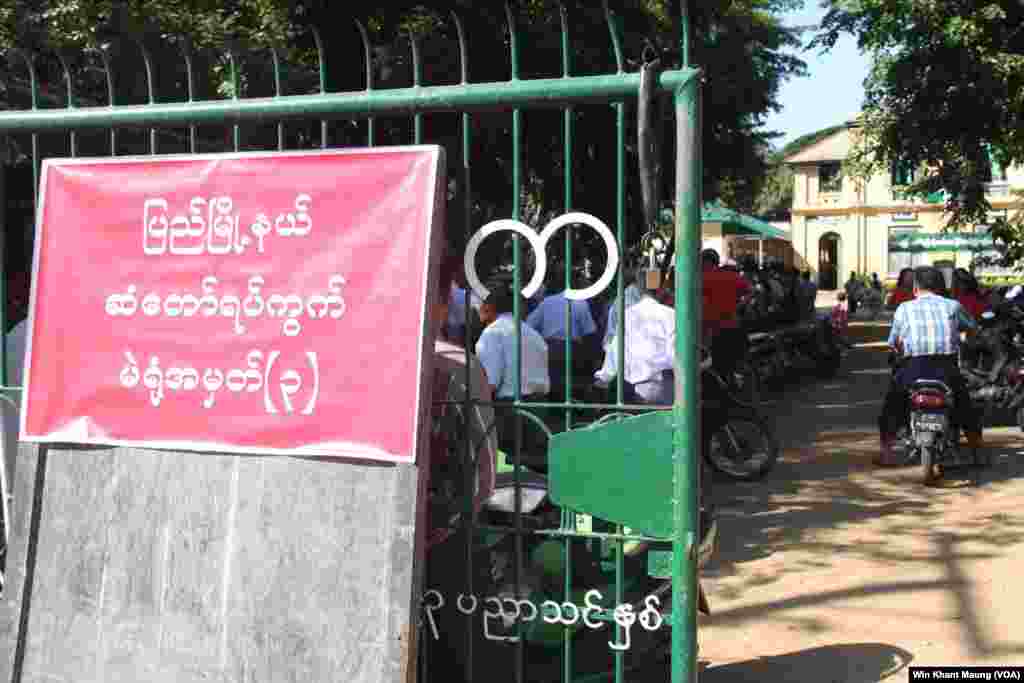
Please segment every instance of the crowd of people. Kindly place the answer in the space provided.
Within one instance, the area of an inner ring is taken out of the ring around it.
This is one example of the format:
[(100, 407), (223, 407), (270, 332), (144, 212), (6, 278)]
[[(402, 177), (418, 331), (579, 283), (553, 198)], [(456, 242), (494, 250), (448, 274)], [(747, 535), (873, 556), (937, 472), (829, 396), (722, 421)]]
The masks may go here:
[[(984, 290), (974, 275), (964, 268), (957, 268), (952, 273), (952, 287), (947, 287), (945, 277), (935, 284), (939, 296), (956, 300), (972, 318), (978, 319), (984, 311), (990, 309), (993, 292)], [(895, 311), (901, 304), (915, 299), (915, 269), (907, 267), (901, 270), (897, 278), (896, 285), (886, 300), (886, 308)]]
[(750, 293), (741, 301), (740, 315), (744, 328), (750, 331), (761, 331), (813, 318), (815, 314), (815, 304), (818, 288), (809, 271), (801, 271), (778, 262), (769, 262), (759, 268), (754, 260), (748, 260), (738, 267), (727, 261), (723, 268), (738, 270), (751, 285)]
[[(625, 270), (627, 284), (621, 298), (601, 297), (571, 301), (561, 287), (529, 301), (521, 299), (519, 399), (529, 401), (565, 400), (568, 387), (583, 385), (611, 388), (621, 372), (627, 402), (666, 405), (672, 404), (675, 342), (675, 314), (671, 279), (652, 289), (644, 267)], [(809, 273), (775, 264), (721, 262), (718, 253), (709, 249), (701, 253), (703, 304), (701, 340), (717, 370), (727, 377), (732, 364), (746, 353), (748, 332), (814, 318), (817, 289)], [(956, 269), (949, 289), (940, 271), (930, 268), (903, 269), (885, 304), (896, 311), (893, 342), (911, 361), (894, 384), (879, 423), (883, 436), (883, 456), (891, 449), (892, 426), (903, 409), (897, 396), (915, 377), (932, 375), (948, 377), (957, 387), (965, 417), (971, 409), (949, 368), (950, 349), (957, 350), (956, 334), (970, 327), (993, 302), (967, 269)], [(515, 363), (516, 345), (515, 302), (509, 283), (492, 283), (489, 297), (481, 302), (461, 281), (444, 288), (449, 294), (445, 332), (448, 339), (475, 352), (489, 392), (498, 405), (516, 399)], [(876, 273), (868, 285), (852, 274), (830, 315), (835, 332), (844, 340), (848, 320), (867, 290), (883, 291)], [(938, 312), (946, 320), (941, 348), (931, 341), (920, 341), (917, 319)], [(501, 448), (512, 450), (514, 430), (504, 424), (498, 409), (498, 438)], [(966, 416), (972, 443), (978, 438), (974, 422)], [(620, 356), (618, 337), (620, 325), (625, 332)], [(566, 338), (573, 355), (571, 364), (566, 362)], [(552, 282), (565, 283), (563, 271)]]
[[(566, 297), (564, 271), (552, 274), (552, 290), (531, 300), (520, 299), (520, 377), (518, 399), (528, 401), (564, 400), (570, 387), (577, 388), (570, 394), (578, 399), (580, 386), (602, 390), (612, 386), (621, 373), (627, 402), (667, 405), (672, 403), (675, 338), (674, 288), (671, 275), (649, 279), (645, 267), (626, 267), (623, 297), (612, 297), (613, 289), (588, 300), (571, 300)], [(708, 248), (701, 253), (703, 303), (700, 341), (710, 353), (715, 368), (726, 377), (734, 363), (745, 354), (749, 331), (814, 318), (817, 288), (809, 274), (774, 263), (759, 268), (751, 260), (740, 266), (732, 261), (722, 262), (717, 252)], [(515, 299), (508, 282), (496, 281), (488, 284), (489, 294), (484, 301), (471, 292), (457, 272), (452, 272), (443, 331), (447, 339), (475, 352), (496, 402), (511, 401), (516, 397), (514, 364), (516, 346)], [(621, 359), (618, 338), (621, 326), (625, 333)], [(511, 441), (499, 431), (499, 438), (511, 447)], [(573, 357), (570, 364), (566, 357), (567, 345)]]

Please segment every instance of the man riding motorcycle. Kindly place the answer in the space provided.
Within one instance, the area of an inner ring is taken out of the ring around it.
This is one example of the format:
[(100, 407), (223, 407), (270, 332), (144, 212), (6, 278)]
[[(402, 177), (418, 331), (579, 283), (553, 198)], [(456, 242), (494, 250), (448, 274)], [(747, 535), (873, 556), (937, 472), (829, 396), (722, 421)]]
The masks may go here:
[(939, 270), (930, 266), (921, 266), (914, 271), (913, 299), (900, 304), (895, 313), (888, 342), (890, 347), (902, 359), (895, 373), (879, 419), (881, 453), (875, 464), (885, 466), (899, 465), (892, 450), (896, 433), (907, 421), (908, 410), (907, 399), (909, 389), (915, 381), (922, 379), (942, 381), (954, 391), (955, 421), (966, 433), (969, 447), (977, 448), (981, 441), (981, 420), (973, 406), (958, 368), (958, 353), (961, 330), (972, 334), (976, 327), (975, 322), (957, 301), (938, 296), (943, 286), (943, 276)]

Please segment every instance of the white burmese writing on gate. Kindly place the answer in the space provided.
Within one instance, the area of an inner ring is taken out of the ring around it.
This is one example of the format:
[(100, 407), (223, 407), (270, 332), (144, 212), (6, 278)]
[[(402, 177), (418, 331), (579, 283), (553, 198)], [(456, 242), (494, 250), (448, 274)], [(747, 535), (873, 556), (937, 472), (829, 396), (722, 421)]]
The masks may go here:
[(143, 200), (142, 241), (144, 254), (150, 256), (167, 254), (180, 255), (200, 255), (206, 253), (215, 255), (242, 254), (255, 241), (257, 251), (265, 254), (265, 239), (274, 232), (281, 237), (306, 236), (312, 231), (313, 222), (309, 212), (313, 198), (307, 194), (299, 194), (294, 201), (294, 208), (278, 214), (272, 225), (266, 212), (258, 212), (248, 228), (250, 235), (240, 229), (240, 214), (234, 210), (234, 201), (228, 196), (207, 198), (195, 197), (190, 201), (187, 213), (170, 214), (169, 201), (160, 197)]
[(208, 317), (220, 316), (233, 319), (233, 329), (236, 334), (244, 334), (246, 330), (241, 318), (285, 318), (281, 331), (285, 336), (294, 337), (302, 330), (298, 319), (304, 315), (311, 320), (329, 318), (338, 321), (344, 314), (347, 306), (341, 291), (346, 282), (343, 276), (335, 274), (329, 278), (326, 293), (313, 294), (304, 300), (300, 295), (275, 293), (264, 298), (262, 291), (265, 282), (263, 276), (255, 275), (249, 278), (247, 292), (244, 298), (238, 293), (225, 293), (218, 298), (215, 291), (220, 282), (213, 275), (204, 277), (201, 282), (201, 293), (173, 293), (163, 296), (152, 291), (139, 301), (137, 285), (128, 284), (124, 293), (110, 294), (105, 300), (104, 310), (109, 317), (133, 317), (140, 311), (146, 317), (189, 318), (197, 316)]
[[(501, 636), (490, 633), (490, 621), (500, 618), (508, 629), (517, 621), (530, 622), (540, 617), (545, 623), (574, 626), (581, 621), (586, 627), (596, 630), (603, 628), (609, 620), (622, 628), (622, 642), (608, 642), (611, 650), (624, 651), (631, 647), (631, 629), (638, 621), (646, 631), (654, 631), (660, 628), (665, 620), (660, 611), (660, 598), (651, 594), (644, 599), (644, 609), (637, 613), (632, 604), (621, 604), (608, 611), (600, 604), (604, 595), (596, 589), (591, 589), (584, 596), (585, 604), (582, 608), (570, 602), (559, 603), (553, 600), (544, 600), (539, 608), (530, 600), (491, 596), (482, 601), (493, 609), (484, 608), (482, 623), (484, 637), (489, 640), (514, 643), (519, 640), (519, 636)], [(445, 606), (445, 598), (439, 591), (431, 589), (425, 593), (422, 600), (422, 605), (435, 640), (440, 638), (434, 613)], [(462, 615), (471, 616), (476, 612), (481, 601), (474, 595), (459, 594), (456, 601), (456, 608)], [(594, 619), (594, 613), (602, 615), (605, 619)]]
[[(226, 370), (208, 368), (201, 371), (193, 367), (176, 365), (163, 369), (159, 356), (151, 356), (148, 365), (142, 371), (132, 351), (125, 350), (126, 363), (118, 376), (122, 387), (132, 389), (140, 385), (148, 391), (150, 403), (158, 408), (169, 391), (179, 392), (204, 391), (208, 393), (202, 402), (204, 409), (212, 408), (218, 391), (224, 388), (233, 394), (253, 394), (262, 392), (265, 413), (280, 414), (271, 377), (282, 352), (273, 349), (265, 356), (262, 351), (252, 350), (246, 356), (246, 367)], [(294, 398), (303, 387), (302, 374), (294, 368), (279, 369), (276, 385), (285, 414), (293, 414), (297, 408)], [(309, 398), (299, 412), (305, 416), (313, 413), (319, 393), (319, 364), (316, 352), (307, 351), (303, 354), (313, 380)]]

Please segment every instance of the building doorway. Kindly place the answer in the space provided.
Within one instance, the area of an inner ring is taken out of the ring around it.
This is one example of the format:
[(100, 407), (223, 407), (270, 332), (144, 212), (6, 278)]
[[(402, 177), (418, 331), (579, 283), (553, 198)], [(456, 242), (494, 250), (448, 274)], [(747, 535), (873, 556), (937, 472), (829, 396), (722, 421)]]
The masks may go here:
[(840, 237), (836, 232), (829, 232), (822, 236), (819, 241), (818, 278), (819, 289), (829, 291), (838, 289), (838, 272)]

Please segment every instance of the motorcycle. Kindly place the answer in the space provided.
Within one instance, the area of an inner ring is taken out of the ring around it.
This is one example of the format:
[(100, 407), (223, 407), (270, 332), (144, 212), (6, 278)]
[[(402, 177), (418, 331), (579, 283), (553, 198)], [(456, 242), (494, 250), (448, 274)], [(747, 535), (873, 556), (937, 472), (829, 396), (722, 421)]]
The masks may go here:
[(779, 447), (772, 428), (753, 403), (744, 402), (736, 396), (735, 381), (731, 382), (716, 372), (712, 365), (710, 356), (705, 348), (701, 366), (701, 409), (702, 433), (704, 437), (703, 457), (714, 470), (734, 480), (750, 481), (760, 479), (774, 467), (779, 455)]
[(773, 332), (755, 332), (748, 335), (749, 361), (760, 383), (765, 385), (778, 384), (797, 373), (812, 372), (823, 378), (834, 376), (841, 364), (841, 351), (828, 317), (812, 322), (808, 321), (779, 329)]
[(1012, 300), (983, 313), (979, 322), (980, 329), (975, 338), (961, 347), (961, 366), (972, 401), (990, 415), (997, 411), (1008, 411), (1014, 414), (1018, 425), (1024, 431), (1024, 346), (1021, 341), (1024, 334), (1024, 310)]
[(852, 297), (858, 311), (864, 311), (857, 316), (865, 319), (874, 321), (879, 316), (884, 306), (884, 299), (883, 292), (873, 287), (861, 287), (853, 293)]
[[(989, 460), (985, 459), (974, 449), (965, 450), (960, 448), (959, 439), (961, 430), (954, 420), (955, 410), (955, 400), (953, 390), (946, 383), (935, 380), (919, 379), (912, 384), (909, 390), (909, 418), (907, 424), (897, 432), (897, 443), (902, 446), (906, 464), (919, 464), (922, 483), (929, 484), (942, 477), (948, 467), (991, 464)], [(889, 362), (893, 375), (898, 369), (901, 359), (896, 353), (890, 353)]]
[(765, 332), (756, 332), (748, 335), (748, 354), (749, 360), (761, 385), (773, 385), (779, 382), (785, 377), (787, 369), (787, 360), (784, 354), (780, 352), (778, 341), (775, 335)]
[(929, 484), (942, 477), (947, 467), (965, 465), (982, 465), (980, 458), (975, 452), (965, 453), (959, 446), (959, 429), (955, 424), (953, 418), (955, 403), (952, 389), (943, 382), (931, 380), (917, 380), (910, 388), (910, 414), (907, 452), (910, 459), (919, 461), (922, 483)]
[[(482, 507), (468, 557), (466, 545), (455, 542), (453, 536), (431, 549), (427, 561), (432, 580), (425, 598), (422, 630), (427, 642), (421, 650), (420, 680), (471, 680), (513, 680), (517, 646), (524, 647), (524, 680), (559, 681), (566, 665), (558, 655), (568, 639), (571, 643), (571, 668), (574, 676), (605, 676), (613, 672), (615, 651), (627, 652), (626, 668), (643, 666), (668, 653), (670, 628), (665, 611), (671, 602), (671, 579), (651, 573), (649, 554), (660, 549), (653, 542), (623, 541), (621, 568), (624, 581), (617, 599), (615, 542), (588, 536), (567, 545), (558, 531), (599, 532), (614, 532), (616, 528), (588, 515), (565, 512), (550, 501), (546, 475), (523, 467), (517, 476), (512, 466), (500, 462), (494, 492)], [(699, 494), (699, 541), (696, 566), (703, 567), (713, 554), (718, 533), (707, 467), (702, 466)], [(707, 615), (711, 610), (698, 580), (698, 609)], [(468, 639), (472, 641), (472, 672), (467, 668)], [(520, 515), (518, 525), (515, 516), (517, 487)], [(616, 636), (615, 624), (623, 628)], [(466, 566), (466, 574), (455, 570)], [(522, 560), (517, 572), (517, 556)]]

